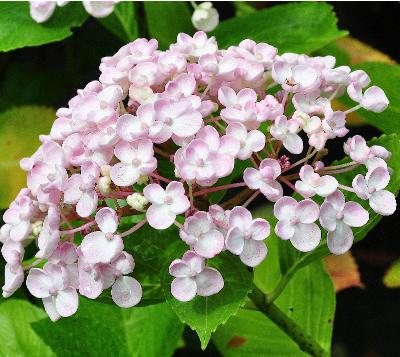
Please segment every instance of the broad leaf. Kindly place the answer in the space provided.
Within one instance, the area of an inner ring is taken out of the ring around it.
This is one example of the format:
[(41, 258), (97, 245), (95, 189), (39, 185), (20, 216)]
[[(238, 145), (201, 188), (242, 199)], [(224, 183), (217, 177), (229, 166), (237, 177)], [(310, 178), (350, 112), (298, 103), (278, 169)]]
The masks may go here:
[(137, 38), (139, 33), (138, 29), (138, 25), (136, 19), (136, 13), (135, 2), (126, 1), (125, 2), (121, 2), (116, 5), (112, 14), (104, 18), (99, 19), (99, 22), (122, 41), (124, 43), (129, 42)]
[(220, 46), (225, 48), (231, 45), (236, 45), (243, 39), (249, 38), (257, 42), (266, 42), (277, 47), (281, 53), (288, 51), (292, 52), (309, 53), (323, 47), (338, 38), (346, 36), (347, 32), (338, 30), (336, 25), (337, 20), (331, 6), (325, 3), (313, 2), (301, 2), (275, 6), (244, 16), (222, 21), (214, 32)]
[(240, 261), (239, 258), (229, 253), (224, 253), (212, 259), (209, 264), (219, 270), (224, 279), (224, 287), (219, 293), (208, 297), (202, 297), (198, 296), (189, 302), (181, 302), (172, 297), (170, 290), (170, 284), (173, 278), (166, 272), (163, 284), (165, 296), (168, 303), (183, 323), (188, 324), (199, 335), (202, 349), (205, 349), (210, 339), (211, 335), (220, 325), (225, 323), (231, 316), (237, 313), (239, 307), (243, 305), (246, 299), (247, 295), (251, 289), (252, 275)]
[(55, 118), (55, 113), (51, 108), (36, 106), (21, 106), (0, 113), (0, 207), (7, 207), (9, 203), (13, 200), (21, 188), (26, 186), (26, 173), (19, 168), (19, 161), (24, 157), (32, 155), (40, 145), (39, 138), (39, 134), (48, 133)]
[(0, 2), (0, 51), (8, 51), (24, 47), (41, 45), (62, 40), (72, 35), (71, 28), (81, 26), (88, 17), (88, 15), (84, 10), (82, 4), (78, 2), (69, 4), (63, 7), (58, 7), (50, 19), (46, 22), (42, 24), (38, 24), (31, 18), (29, 10), (29, 3), (24, 1), (13, 2), (9, 1)]
[(0, 304), (0, 356), (18, 356), (41, 357), (53, 357), (57, 356), (53, 352), (34, 331), (30, 324), (37, 321), (47, 318), (46, 312), (26, 301), (14, 299), (10, 299)]
[[(376, 113), (362, 109), (358, 109), (357, 113), (370, 124), (386, 133), (396, 133), (400, 132), (400, 103), (398, 99), (398, 96), (400, 92), (400, 65), (368, 62), (351, 67), (354, 70), (361, 69), (367, 72), (371, 79), (371, 84), (381, 87), (389, 100), (389, 105), (387, 109), (381, 113)], [(357, 104), (347, 97), (345, 94), (343, 98), (339, 98), (340, 102), (346, 105), (346, 107), (351, 108)]]
[[(297, 273), (286, 287), (275, 303), (284, 313), (303, 329), (305, 335), (311, 336), (326, 351), (330, 350), (335, 304), (335, 292), (329, 275), (325, 272), (321, 261), (316, 261)], [(227, 324), (219, 328), (213, 336), (213, 341), (224, 356), (241, 356), (246, 355), (269, 356), (306, 356), (295, 343), (270, 320), (260, 312), (241, 309), (237, 315), (230, 318)], [(255, 281), (258, 287), (266, 293), (270, 292), (276, 285), (281, 276), (279, 264), (278, 247), (278, 237), (272, 236), (267, 241), (269, 252), (263, 263), (254, 269)]]
[(400, 288), (400, 260), (396, 260), (391, 266), (385, 274), (383, 281), (384, 285), (389, 288)]
[(85, 299), (81, 299), (78, 312), (74, 315), (54, 323), (48, 319), (32, 324), (33, 328), (54, 351), (60, 356), (81, 357), (110, 356), (167, 357), (172, 355), (183, 330), (183, 326), (165, 303), (146, 307), (125, 309), (115, 306), (103, 304)]
[(183, 32), (191, 34), (195, 31), (191, 23), (191, 14), (187, 2), (149, 1), (144, 3), (145, 12), (149, 35), (159, 41), (159, 48), (164, 49), (168, 48), (170, 44), (176, 42), (176, 40), (178, 33)]

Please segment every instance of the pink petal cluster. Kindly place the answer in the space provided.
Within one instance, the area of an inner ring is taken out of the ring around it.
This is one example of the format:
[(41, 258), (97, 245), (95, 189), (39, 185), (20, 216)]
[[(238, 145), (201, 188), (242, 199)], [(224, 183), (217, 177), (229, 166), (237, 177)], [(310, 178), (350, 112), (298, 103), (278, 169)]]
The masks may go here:
[[(249, 268), (259, 265), (267, 255), (266, 239), (270, 234), (270, 223), (251, 214), (248, 207), (261, 192), (264, 199), (274, 203), (274, 216), (279, 220), (274, 228), (276, 234), (302, 252), (309, 251), (326, 242), (332, 254), (341, 254), (351, 248), (354, 236), (351, 228), (368, 224), (369, 214), (358, 202), (346, 202), (342, 191), (349, 191), (368, 202), (372, 210), (382, 215), (392, 214), (396, 207), (395, 197), (388, 189), (391, 171), (388, 162), (391, 153), (381, 146), (368, 146), (362, 136), (349, 137), (343, 146), (351, 161), (327, 167), (321, 160), (326, 153), (325, 143), (347, 135), (346, 115), (360, 108), (380, 113), (389, 103), (383, 91), (370, 83), (368, 75), (345, 66), (336, 67), (333, 56), (315, 57), (291, 53), (278, 54), (276, 47), (248, 39), (226, 49), (219, 49), (215, 38), (198, 31), (195, 35), (179, 34), (176, 42), (165, 51), (159, 50), (157, 40), (137, 39), (101, 61), (99, 79), (89, 83), (71, 99), (66, 107), (58, 109), (50, 134), (40, 136), (41, 145), (31, 157), (21, 160), (20, 165), (27, 173), (27, 188), (22, 189), (5, 213), (0, 233), (1, 252), (6, 262), (3, 296), (10, 297), (25, 281), (31, 294), (42, 299), (46, 310), (52, 320), (74, 314), (78, 307), (78, 294), (93, 299), (108, 293), (118, 306), (126, 308), (138, 305), (143, 295), (141, 284), (132, 275), (135, 265), (133, 256), (126, 251), (125, 239), (135, 239), (135, 232), (145, 226), (149, 231), (179, 228), (175, 236), (189, 246), (183, 257), (172, 262), (168, 270), (172, 276), (171, 294), (180, 301), (188, 301), (198, 296), (208, 296), (218, 293), (224, 286), (223, 276), (218, 270), (219, 261), (229, 253)], [(357, 103), (348, 111), (335, 111), (330, 102), (346, 93)], [(55, 3), (36, 4), (31, 7), (38, 21), (44, 21), (54, 9)], [(105, 17), (114, 4), (85, 4), (85, 8)], [(360, 169), (350, 188), (334, 175)], [(38, 243), (34, 260), (24, 258), (26, 247)], [(214, 204), (217, 195), (231, 189), (235, 191), (219, 205)], [(302, 202), (285, 195), (287, 187), (305, 198)], [(131, 216), (139, 223), (126, 227), (123, 218)], [(325, 200), (321, 207), (316, 203), (318, 195)]]

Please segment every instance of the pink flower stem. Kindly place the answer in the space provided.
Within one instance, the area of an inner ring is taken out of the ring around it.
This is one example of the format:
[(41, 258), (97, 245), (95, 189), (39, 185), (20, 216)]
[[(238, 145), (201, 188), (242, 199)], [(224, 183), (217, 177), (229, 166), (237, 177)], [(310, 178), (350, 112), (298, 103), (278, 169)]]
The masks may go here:
[(147, 218), (144, 218), (143, 220), (139, 222), (135, 225), (126, 231), (120, 234), (121, 237), (124, 237), (129, 235), (133, 233), (143, 226), (143, 225), (147, 223)]
[(41, 263), (41, 262), (45, 259), (41, 258), (36, 260), (30, 264), (26, 266), (23, 266), (23, 270), (28, 270), (36, 266)]
[(286, 104), (286, 102), (288, 98), (289, 93), (285, 91), (284, 96), (281, 103), (281, 104), (284, 108)]
[(154, 146), (154, 149), (155, 153), (159, 154), (159, 155), (164, 157), (168, 159), (169, 161), (170, 159), (170, 154), (164, 151), (158, 147)]
[(281, 172), (283, 173), (290, 170), (295, 167), (305, 162), (315, 155), (318, 151), (316, 148), (315, 150), (310, 153), (310, 154), (306, 156), (302, 159), (296, 162), (290, 166), (286, 169)]
[(178, 228), (182, 228), (184, 226), (182, 224), (175, 220), (174, 223)]
[(239, 182), (241, 183), (236, 183), (230, 184), (214, 187), (209, 188), (199, 191), (195, 192), (193, 195), (194, 197), (204, 195), (209, 193), (218, 191), (223, 190), (240, 187), (246, 186), (246, 183), (244, 182)]
[(258, 190), (252, 194), (242, 205), (244, 207), (246, 207), (259, 195), (260, 191)]
[(333, 170), (320, 170), (320, 173), (325, 175), (327, 174), (331, 175), (335, 175), (337, 174), (346, 172), (351, 171), (359, 166), (361, 164), (355, 164), (355, 165), (342, 168), (343, 169)]
[(166, 178), (155, 173), (152, 173), (151, 175), (152, 177), (164, 182), (169, 183), (173, 181), (171, 180)]
[(253, 157), (250, 157), (250, 160), (254, 168), (258, 169), (259, 166)]
[(67, 225), (70, 229), (73, 229), (73, 227), (70, 222), (67, 218), (60, 209), (60, 215), (63, 220)]
[(219, 121), (220, 119), (221, 121), (221, 116), (217, 116), (219, 117), (211, 118), (210, 118), (204, 121), (205, 124), (214, 123)]
[(188, 183), (189, 192), (189, 196), (190, 202), (191, 210), (194, 210), (195, 207), (194, 206), (193, 188), (192, 183)]
[(339, 165), (335, 165), (323, 167), (321, 170), (335, 170), (341, 168), (352, 166), (358, 164), (357, 162), (353, 161), (351, 161), (351, 162)]
[(345, 111), (344, 114), (346, 114), (346, 115), (351, 113), (361, 108), (361, 105), (359, 104), (357, 105), (356, 106)]
[(79, 227), (73, 229), (67, 230), (61, 230), (60, 233), (63, 234), (70, 235), (79, 232), (88, 228), (96, 224), (97, 224), (95, 220), (88, 222), (85, 224)]
[(254, 154), (260, 162), (263, 160), (261, 156), (259, 156), (261, 155), (255, 152)]
[(351, 192), (355, 192), (355, 190), (351, 187), (339, 184), (338, 187), (343, 190), (345, 190)]

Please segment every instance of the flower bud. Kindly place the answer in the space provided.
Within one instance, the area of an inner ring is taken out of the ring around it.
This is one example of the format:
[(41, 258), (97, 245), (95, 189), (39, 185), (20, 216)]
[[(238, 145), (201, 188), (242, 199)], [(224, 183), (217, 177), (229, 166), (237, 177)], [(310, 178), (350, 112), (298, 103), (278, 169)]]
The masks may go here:
[(127, 204), (132, 208), (138, 211), (143, 211), (145, 206), (148, 204), (148, 200), (145, 197), (138, 193), (133, 193), (133, 194), (128, 196), (127, 199)]
[(39, 221), (41, 220), (34, 222), (32, 225), (32, 232), (34, 236), (38, 236), (40, 233), (43, 225), (43, 221)]
[(104, 177), (100, 177), (98, 181), (97, 188), (100, 193), (105, 196), (105, 195), (109, 194), (110, 190), (111, 180), (109, 176), (102, 176)]
[(142, 185), (147, 184), (147, 183), (149, 179), (150, 178), (146, 175), (141, 175), (137, 181), (137, 184)]
[(203, 2), (195, 8), (192, 16), (192, 20), (193, 26), (197, 29), (202, 31), (209, 32), (213, 31), (217, 26), (219, 22), (219, 15), (217, 11), (213, 6), (211, 2)]
[(101, 168), (101, 175), (106, 177), (110, 177), (110, 173), (111, 167), (110, 165), (103, 165)]

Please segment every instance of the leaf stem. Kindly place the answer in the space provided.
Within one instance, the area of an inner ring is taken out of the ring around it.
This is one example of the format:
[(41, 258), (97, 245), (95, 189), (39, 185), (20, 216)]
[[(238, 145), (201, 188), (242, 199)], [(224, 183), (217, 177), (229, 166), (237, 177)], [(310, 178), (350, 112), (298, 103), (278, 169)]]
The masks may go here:
[(129, 229), (121, 234), (120, 235), (121, 238), (129, 235), (133, 233), (140, 228), (145, 224), (147, 223), (147, 217)]
[(301, 327), (297, 325), (294, 321), (281, 311), (275, 304), (266, 302), (266, 298), (262, 291), (256, 287), (254, 287), (253, 291), (250, 295), (250, 298), (259, 310), (261, 312), (271, 320), (284, 332), (298, 345), (301, 350), (315, 357), (326, 357), (330, 355), (328, 351), (326, 351), (310, 336), (305, 333)]

